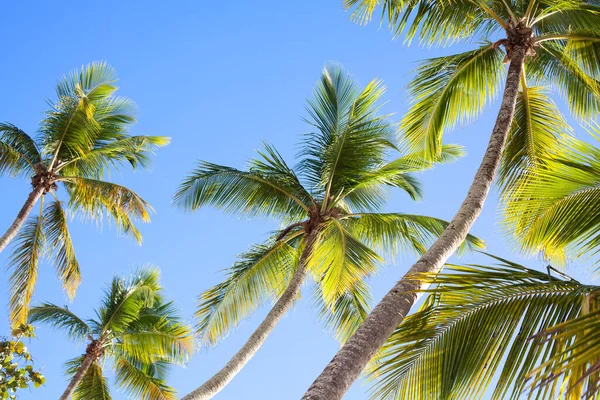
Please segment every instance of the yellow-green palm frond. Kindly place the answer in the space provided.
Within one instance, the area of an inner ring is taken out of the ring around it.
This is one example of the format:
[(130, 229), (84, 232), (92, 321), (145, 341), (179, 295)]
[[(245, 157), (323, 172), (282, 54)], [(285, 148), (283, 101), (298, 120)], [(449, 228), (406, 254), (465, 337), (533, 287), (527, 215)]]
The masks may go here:
[(523, 81), (517, 99), (513, 123), (509, 133), (498, 173), (498, 181), (503, 192), (510, 188), (520, 179), (522, 175), (544, 163), (544, 159), (558, 150), (561, 135), (572, 135), (572, 129), (567, 122), (554, 102), (548, 95), (546, 88), (542, 87), (530, 87)]
[(198, 308), (195, 314), (198, 321), (197, 334), (201, 342), (214, 345), (265, 301), (274, 300), (280, 296), (297, 266), (298, 258), (298, 250), (287, 243), (294, 235), (283, 240), (277, 241), (271, 240), (264, 244), (254, 245), (247, 251), (239, 256), (238, 260), (227, 272), (227, 278), (221, 283), (216, 285), (202, 293), (199, 298)]
[(483, 110), (486, 104), (495, 98), (502, 78), (502, 65), (503, 53), (491, 44), (486, 44), (478, 49), (454, 55), (427, 60), (417, 71), (417, 75), (410, 85), (409, 91), (413, 104), (401, 122), (401, 128), (410, 146), (415, 150), (425, 149), (425, 155), (430, 161), (441, 156), (443, 133), (460, 123), (466, 123), (476, 118)]
[(252, 215), (281, 216), (285, 217), (306, 215), (311, 204), (305, 190), (300, 188), (294, 175), (288, 174), (283, 171), (284, 166), (275, 164), (281, 160), (268, 152), (261, 160), (254, 161), (249, 171), (242, 171), (237, 169), (201, 161), (198, 166), (181, 184), (174, 198), (174, 203), (185, 210), (194, 211), (206, 205), (210, 205), (228, 212)]
[(314, 306), (318, 309), (319, 317), (324, 323), (326, 328), (332, 332), (341, 344), (345, 343), (353, 334), (360, 325), (366, 318), (370, 310), (371, 294), (368, 286), (364, 281), (360, 280), (354, 283), (351, 287), (333, 299), (326, 299), (322, 290), (323, 284), (319, 282), (314, 286), (314, 292), (313, 296)]
[(83, 94), (92, 101), (101, 100), (110, 96), (117, 90), (116, 81), (117, 81), (115, 69), (104, 62), (94, 62), (77, 69), (63, 77), (56, 87), (56, 92), (58, 97), (71, 97)]
[(382, 262), (382, 258), (358, 239), (339, 221), (334, 218), (321, 225), (311, 252), (308, 257), (307, 264), (315, 280), (321, 287), (323, 301), (328, 304), (332, 304), (339, 298), (354, 288), (357, 283), (375, 273)]
[[(370, 367), (369, 376), (376, 380), (372, 397), (384, 399), (428, 398), (445, 399), (481, 399), (497, 374), (498, 380), (491, 399), (518, 399), (526, 386), (526, 376), (532, 370), (568, 348), (568, 344), (558, 339), (546, 340), (534, 334), (580, 316), (584, 298), (599, 287), (586, 286), (570, 279), (555, 278), (548, 273), (538, 272), (498, 258), (499, 266), (470, 265), (466, 266), (453, 265), (439, 276), (430, 275), (423, 277), (437, 285), (428, 291), (432, 293), (420, 310), (408, 317), (390, 338)], [(560, 380), (549, 379), (529, 393), (529, 398), (547, 398), (558, 399)], [(551, 371), (544, 369), (546, 379)], [(560, 398), (575, 399), (567, 396)]]
[(60, 307), (51, 303), (45, 303), (31, 308), (29, 315), (29, 323), (33, 324), (40, 322), (47, 324), (58, 330), (66, 331), (70, 338), (79, 341), (87, 340), (92, 331), (91, 327), (84, 321), (64, 307)]
[(60, 201), (57, 199), (45, 208), (43, 215), (44, 222), (44, 233), (46, 240), (46, 247), (45, 252), (48, 259), (55, 267), (64, 290), (70, 299), (74, 298), (77, 288), (81, 281), (79, 264), (76, 258), (73, 246), (67, 224), (67, 218), (63, 209)]
[(29, 176), (33, 174), (35, 165), (41, 161), (41, 157), (35, 141), (23, 131), (11, 124), (7, 123), (0, 123), (0, 174), (6, 172), (13, 176)]
[(137, 362), (124, 356), (120, 356), (115, 360), (116, 378), (116, 384), (126, 390), (132, 398), (143, 400), (177, 400), (176, 391), (165, 383), (167, 373), (166, 368), (169, 365), (159, 361), (151, 364), (145, 364)]
[(299, 168), (302, 178), (308, 182), (311, 192), (324, 199), (324, 206), (331, 204), (329, 196), (338, 196), (343, 190), (359, 181), (362, 176), (376, 169), (383, 163), (388, 152), (395, 149), (394, 139), (395, 125), (385, 116), (378, 115), (380, 99), (385, 90), (381, 81), (373, 80), (361, 89), (350, 75), (338, 66), (329, 64), (325, 67), (322, 76), (315, 89), (313, 99), (308, 101), (307, 110), (310, 116), (309, 122), (316, 130), (305, 135)]
[(37, 279), (39, 260), (43, 257), (45, 244), (46, 240), (44, 227), (45, 223), (42, 211), (43, 201), (41, 203), (40, 213), (36, 216), (30, 216), (19, 232), (9, 260), (9, 267), (12, 271), (9, 281), (10, 283), (10, 297), (9, 301), (10, 319), (12, 326), (18, 326), (27, 322), (29, 306), (34, 290)]
[[(565, 137), (559, 153), (546, 160), (544, 168), (538, 168), (530, 174), (523, 177), (506, 199), (503, 210), (505, 228), (515, 237), (523, 252), (534, 254), (540, 253), (555, 263), (565, 264), (567, 255), (577, 258), (586, 254), (595, 255), (600, 248), (600, 237), (598, 230), (600, 223), (600, 149), (586, 142), (573, 138)], [(600, 140), (600, 126), (590, 126), (590, 132)]]
[(119, 232), (133, 236), (141, 244), (142, 237), (134, 224), (134, 220), (140, 220), (144, 222), (150, 222), (150, 214), (153, 210), (149, 204), (134, 192), (127, 188), (113, 183), (79, 177), (64, 176), (60, 178), (69, 191), (69, 206), (75, 213), (80, 212), (85, 216), (97, 221), (101, 220), (105, 215), (113, 220)]
[[(447, 227), (448, 222), (432, 217), (418, 215), (397, 213), (356, 213), (343, 217), (342, 222), (347, 228), (351, 232), (364, 243), (382, 253), (388, 254), (393, 257), (400, 252), (414, 252), (418, 254), (423, 254), (429, 245), (435, 241)], [(469, 234), (458, 251), (482, 249), (486, 246), (483, 241)]]
[(92, 399), (97, 400), (111, 400), (107, 381), (103, 374), (102, 367), (98, 361), (94, 361), (88, 369), (82, 380), (75, 390), (73, 394), (72, 400), (88, 400)]

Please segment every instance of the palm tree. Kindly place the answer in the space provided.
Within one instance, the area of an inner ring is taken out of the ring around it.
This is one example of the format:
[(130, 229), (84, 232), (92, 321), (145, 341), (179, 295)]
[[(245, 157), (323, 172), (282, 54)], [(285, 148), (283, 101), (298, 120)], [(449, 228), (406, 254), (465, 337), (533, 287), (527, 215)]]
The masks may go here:
[[(417, 215), (378, 212), (385, 200), (384, 186), (401, 188), (414, 200), (421, 196), (420, 186), (412, 173), (430, 168), (433, 164), (418, 153), (404, 155), (392, 161), (387, 161), (388, 155), (399, 150), (394, 143), (395, 128), (387, 117), (378, 115), (378, 102), (384, 91), (382, 83), (375, 80), (361, 89), (338, 67), (330, 65), (325, 68), (308, 108), (313, 131), (305, 136), (298, 166), (291, 169), (274, 148), (267, 145), (246, 171), (204, 162), (184, 181), (175, 196), (175, 204), (191, 212), (207, 204), (237, 214), (280, 218), (284, 227), (265, 243), (252, 247), (230, 270), (226, 281), (201, 294), (197, 315), (199, 319), (198, 334), (205, 343), (214, 344), (258, 306), (269, 300), (276, 301), (265, 319), (229, 363), (199, 388), (186, 396), (185, 400), (207, 399), (219, 392), (241, 369), (258, 350), (281, 317), (292, 307), (308, 274), (315, 280), (315, 297), (322, 317), (343, 342), (367, 315), (368, 291), (364, 279), (374, 273), (381, 262), (379, 251), (414, 250), (421, 252), (448, 224), (436, 218)], [(462, 154), (458, 146), (446, 145), (434, 161), (439, 162), (453, 160)], [(467, 246), (482, 246), (476, 238), (469, 237)]]
[[(600, 326), (600, 287), (582, 284), (549, 267), (547, 273), (539, 272), (499, 258), (493, 257), (500, 262), (499, 266), (472, 265), (464, 266), (450, 266), (448, 272), (421, 276), (436, 285), (419, 311), (406, 318), (374, 359), (369, 370), (370, 377), (376, 381), (372, 394), (376, 399), (478, 399), (484, 397), (494, 399), (518, 399), (528, 389), (528, 398), (541, 399), (569, 399), (596, 398), (600, 381), (600, 340), (597, 333)], [(497, 381), (493, 393), (487, 390), (496, 377)]]
[(500, 163), (499, 183), (502, 188), (509, 187), (557, 145), (558, 136), (569, 128), (552, 99), (547, 94), (548, 88), (556, 88), (568, 102), (574, 117), (585, 119), (597, 115), (600, 108), (599, 60), (600, 26), (600, 7), (597, 2), (570, 0), (543, 1), (537, 0), (345, 0), (349, 7), (357, 6), (354, 16), (366, 23), (376, 8), (382, 6), (384, 16), (398, 35), (408, 26), (408, 41), (418, 36), (425, 45), (450, 43), (465, 39), (487, 40), (502, 38), (493, 42), (486, 41), (477, 49), (459, 54), (429, 60), (420, 68), (410, 87), (413, 104), (402, 121), (401, 128), (413, 148), (422, 148), (429, 159), (440, 154), (444, 132), (459, 123), (475, 119), (500, 88), (504, 71), (503, 62), (508, 64), (501, 104), (486, 152), (465, 199), (446, 230), (373, 310), (362, 325), (341, 349), (304, 395), (305, 400), (340, 399), (377, 351), (403, 320), (417, 300), (416, 292), (425, 284), (411, 277), (421, 273), (437, 273), (462, 242), (480, 213)]
[[(564, 264), (568, 257), (576, 259), (586, 255), (597, 255), (600, 243), (600, 200), (598, 183), (600, 183), (600, 149), (589, 143), (567, 136), (560, 151), (546, 158), (544, 168), (538, 168), (523, 176), (513, 188), (505, 194), (504, 221), (507, 232), (512, 233), (524, 253), (533, 254), (537, 253), (557, 264)], [(600, 124), (591, 124), (589, 130), (595, 140), (600, 140)]]
[[(80, 281), (80, 272), (68, 228), (65, 205), (74, 213), (80, 213), (92, 220), (101, 219), (105, 214), (114, 221), (119, 230), (134, 237), (141, 243), (141, 236), (134, 224), (136, 218), (148, 223), (151, 207), (131, 189), (103, 180), (110, 169), (128, 164), (134, 167), (149, 167), (149, 157), (154, 150), (167, 144), (169, 138), (154, 136), (130, 136), (126, 129), (135, 122), (132, 112), (135, 105), (128, 99), (115, 96), (116, 72), (104, 63), (91, 63), (61, 80), (56, 89), (58, 98), (41, 123), (36, 140), (10, 123), (0, 123), (0, 172), (31, 180), (32, 190), (14, 222), (0, 240), (0, 252), (4, 249), (12, 239), (19, 235), (9, 264), (13, 271), (10, 278), (10, 318), (13, 326), (26, 322), (29, 304), (35, 287), (39, 258), (46, 254), (54, 266), (65, 291), (72, 299)], [(66, 204), (56, 195), (60, 184), (64, 189), (68, 199)], [(39, 213), (28, 218), (33, 208), (39, 201)], [(44, 198), (51, 193), (52, 199), (47, 205)]]
[(103, 374), (104, 360), (110, 360), (116, 375), (116, 384), (124, 389), (136, 399), (176, 399), (174, 390), (165, 384), (165, 379), (169, 364), (185, 362), (193, 346), (191, 331), (178, 317), (173, 303), (164, 301), (157, 270), (145, 269), (139, 271), (127, 281), (120, 277), (115, 277), (106, 291), (100, 307), (96, 313), (96, 319), (83, 320), (66, 308), (48, 303), (32, 308), (30, 318), (31, 323), (43, 322), (63, 331), (73, 340), (87, 341), (87, 348), (83, 355), (67, 362), (67, 373), (73, 377), (60, 400), (68, 400), (72, 395), (75, 400), (94, 399), (110, 399), (108, 385)]

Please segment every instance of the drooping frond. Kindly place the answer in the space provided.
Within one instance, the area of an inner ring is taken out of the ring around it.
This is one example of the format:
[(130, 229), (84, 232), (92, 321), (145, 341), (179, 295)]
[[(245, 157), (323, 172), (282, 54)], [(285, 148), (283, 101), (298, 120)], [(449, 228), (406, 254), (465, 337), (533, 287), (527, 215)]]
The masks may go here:
[(91, 329), (86, 322), (85, 322), (66, 308), (60, 307), (51, 303), (44, 303), (42, 304), (31, 308), (29, 316), (29, 322), (33, 324), (39, 322), (41, 322), (49, 325), (56, 329), (61, 330), (66, 332), (70, 338), (78, 340), (86, 340), (91, 331)]
[(366, 318), (369, 312), (370, 306), (371, 296), (369, 288), (364, 281), (358, 280), (350, 289), (333, 299), (326, 299), (323, 295), (321, 283), (316, 284), (313, 297), (315, 306), (318, 310), (320, 318), (328, 329), (333, 333), (338, 341), (342, 344), (347, 341)]
[[(515, 238), (524, 252), (533, 254), (540, 253), (549, 259), (561, 264), (565, 262), (567, 254), (577, 258), (585, 254), (592, 255), (596, 254), (600, 248), (600, 160), (600, 149), (586, 142), (573, 138), (565, 137), (562, 142), (560, 152), (547, 160), (545, 168), (539, 168), (522, 179), (506, 199), (503, 210), (505, 226)], [(591, 126), (590, 131), (599, 141), (600, 137), (599, 126)]]
[(147, 400), (173, 400), (177, 399), (176, 392), (166, 384), (165, 380), (166, 376), (165, 365), (161, 362), (157, 362), (153, 364), (142, 364), (129, 359), (121, 355), (115, 360), (116, 378), (117, 385), (124, 388), (133, 398)]
[(213, 345), (222, 339), (233, 328), (258, 307), (266, 301), (276, 299), (283, 291), (297, 265), (298, 251), (284, 240), (276, 241), (271, 240), (265, 244), (252, 246), (249, 250), (239, 256), (239, 260), (228, 271), (227, 278), (221, 283), (214, 286), (200, 295), (198, 307), (195, 315), (198, 320), (197, 331), (200, 341)]
[(141, 244), (141, 235), (134, 224), (135, 219), (144, 222), (149, 222), (152, 209), (149, 204), (133, 191), (123, 186), (108, 182), (78, 177), (61, 177), (60, 179), (70, 192), (69, 207), (75, 212), (80, 212), (85, 216), (97, 221), (101, 220), (105, 215), (113, 221), (120, 232), (133, 236)]
[(30, 216), (19, 232), (9, 262), (9, 267), (12, 271), (10, 278), (10, 298), (9, 302), (10, 316), (10, 320), (13, 326), (17, 326), (26, 323), (28, 315), (29, 306), (37, 279), (39, 261), (43, 254), (46, 239), (44, 233), (44, 219), (41, 211), (37, 216)]
[[(266, 157), (258, 162), (265, 164), (259, 168), (255, 161), (255, 170), (243, 171), (202, 161), (198, 166), (181, 184), (174, 198), (175, 204), (187, 211), (193, 211), (203, 206), (208, 205), (223, 209), (228, 212), (251, 215), (280, 216), (288, 217), (305, 215), (310, 205), (304, 190), (300, 191), (294, 177), (281, 170), (282, 166), (272, 165)], [(279, 160), (271, 159), (276, 162)]]
[(502, 65), (503, 53), (491, 44), (486, 44), (478, 49), (454, 55), (427, 60), (417, 71), (417, 75), (410, 85), (409, 92), (413, 104), (401, 122), (401, 127), (410, 146), (416, 150), (425, 149), (425, 155), (430, 161), (441, 155), (443, 133), (458, 124), (470, 122), (482, 112), (486, 104), (495, 98), (503, 73)]
[(308, 265), (313, 276), (320, 286), (324, 302), (331, 305), (339, 298), (354, 288), (358, 282), (375, 273), (382, 261), (381, 257), (355, 237), (341, 222), (335, 219), (330, 219), (320, 228), (311, 252), (308, 258)]
[(0, 123), (0, 174), (6, 172), (13, 176), (22, 175), (33, 175), (35, 165), (41, 161), (39, 152), (33, 139), (24, 132), (12, 124), (6, 123)]
[(67, 218), (63, 209), (60, 201), (56, 199), (44, 210), (43, 218), (45, 222), (43, 229), (46, 240), (46, 254), (48, 259), (55, 267), (64, 290), (71, 300), (73, 299), (78, 286), (81, 281), (79, 266), (73, 246), (67, 224)]
[[(439, 237), (447, 226), (448, 222), (432, 217), (417, 215), (397, 213), (360, 213), (358, 214), (351, 214), (341, 220), (343, 225), (364, 243), (380, 252), (394, 256), (400, 252), (415, 252), (422, 255), (429, 245)], [(459, 251), (482, 249), (486, 246), (483, 241), (469, 234), (463, 244), (459, 247)]]
[[(499, 378), (491, 399), (518, 399), (526, 385), (526, 374), (569, 346), (559, 340), (545, 341), (533, 334), (579, 316), (582, 311), (582, 298), (598, 288), (582, 285), (575, 281), (552, 277), (549, 273), (538, 272), (498, 258), (501, 263), (499, 267), (481, 266), (453, 266), (436, 277), (432, 275), (425, 278), (436, 284), (430, 297), (419, 311), (408, 317), (390, 338), (371, 367), (370, 376), (377, 380), (373, 393), (375, 398), (396, 399), (420, 398), (455, 399), (481, 399), (495, 374), (499, 372)], [(560, 382), (547, 381), (548, 385), (537, 387), (529, 398), (547, 398), (558, 399)]]
[(506, 191), (518, 181), (523, 174), (544, 163), (544, 158), (557, 151), (561, 135), (573, 134), (571, 128), (552, 99), (548, 97), (546, 89), (542, 87), (528, 87), (523, 80), (521, 90), (517, 98), (514, 119), (507, 141), (498, 173), (498, 178), (502, 191)]
[(393, 139), (395, 131), (394, 124), (385, 116), (378, 115), (380, 99), (385, 89), (381, 81), (373, 80), (361, 90), (350, 75), (337, 66), (327, 65), (315, 90), (313, 99), (308, 101), (307, 110), (310, 116), (309, 122), (316, 130), (305, 135), (301, 153), (302, 159), (299, 167), (303, 178), (309, 182), (311, 191), (319, 197), (325, 198), (325, 205), (330, 201), (330, 197), (339, 196), (343, 190), (359, 181), (362, 176), (378, 168), (384, 161), (387, 152), (394, 149)]
[(75, 390), (73, 394), (72, 400), (88, 400), (92, 399), (97, 400), (111, 400), (107, 381), (103, 374), (101, 365), (96, 361), (94, 361), (89, 368), (80, 383)]

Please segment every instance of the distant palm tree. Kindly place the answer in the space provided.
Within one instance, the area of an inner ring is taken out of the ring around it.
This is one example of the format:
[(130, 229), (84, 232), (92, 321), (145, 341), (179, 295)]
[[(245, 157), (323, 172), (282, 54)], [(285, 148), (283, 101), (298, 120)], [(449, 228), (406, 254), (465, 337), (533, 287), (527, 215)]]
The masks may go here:
[[(104, 180), (109, 170), (129, 163), (133, 168), (149, 166), (149, 156), (154, 150), (168, 144), (169, 138), (154, 136), (130, 136), (126, 129), (135, 122), (132, 112), (135, 105), (128, 99), (114, 96), (116, 79), (115, 70), (103, 63), (92, 63), (64, 78), (57, 86), (57, 99), (40, 125), (38, 137), (34, 139), (12, 124), (0, 123), (0, 173), (31, 179), (32, 190), (14, 222), (0, 240), (0, 252), (19, 234), (10, 265), (13, 270), (10, 280), (10, 320), (15, 327), (26, 321), (29, 304), (35, 287), (39, 258), (45, 254), (54, 265), (65, 292), (72, 298), (80, 281), (79, 267), (72, 244), (63, 203), (56, 194), (59, 183), (64, 187), (68, 200), (67, 206), (72, 211), (93, 219), (100, 219), (105, 214), (114, 221), (119, 230), (135, 237), (141, 244), (141, 236), (134, 224), (134, 219), (149, 221), (150, 206), (135, 193), (127, 188)], [(28, 219), (28, 215), (40, 198), (39, 214)], [(44, 196), (49, 193), (53, 196), (52, 202), (45, 205)]]
[[(462, 242), (480, 213), (499, 166), (499, 182), (502, 190), (508, 188), (533, 166), (542, 166), (545, 155), (557, 147), (560, 135), (571, 131), (554, 102), (548, 95), (548, 89), (555, 88), (568, 102), (574, 116), (582, 120), (596, 116), (600, 110), (600, 5), (595, 1), (563, 0), (344, 0), (347, 6), (356, 8), (354, 16), (363, 22), (369, 21), (375, 9), (382, 6), (382, 15), (398, 35), (407, 27), (408, 41), (418, 36), (424, 45), (447, 44), (461, 40), (484, 41), (478, 48), (462, 53), (428, 60), (419, 70), (409, 89), (413, 102), (400, 126), (413, 148), (424, 148), (427, 158), (439, 156), (445, 132), (460, 123), (475, 119), (500, 90), (505, 70), (506, 76), (501, 103), (487, 149), (467, 195), (447, 229), (373, 310), (355, 334), (341, 349), (305, 394), (304, 400), (340, 400), (370, 360), (407, 315), (417, 300), (416, 292), (424, 283), (412, 278), (417, 274), (439, 272), (447, 260)], [(502, 63), (510, 64), (506, 70)]]
[[(576, 259), (586, 255), (596, 256), (600, 248), (600, 148), (580, 140), (568, 137), (563, 140), (564, 144), (556, 153), (545, 158), (544, 168), (537, 168), (522, 177), (514, 187), (504, 195), (504, 224), (507, 231), (513, 235), (525, 253), (542, 255), (554, 263), (564, 264), (569, 256)], [(591, 124), (588, 129), (594, 139), (600, 141), (600, 124)]]
[(172, 303), (163, 301), (157, 270), (139, 270), (129, 281), (116, 276), (105, 294), (101, 307), (96, 312), (96, 319), (83, 320), (67, 309), (47, 303), (31, 308), (30, 323), (43, 322), (63, 331), (75, 340), (88, 342), (85, 354), (67, 362), (68, 374), (73, 376), (60, 400), (68, 400), (72, 395), (75, 400), (110, 399), (108, 385), (103, 375), (104, 361), (109, 359), (115, 371), (117, 385), (125, 389), (133, 398), (153, 400), (164, 399), (176, 399), (174, 390), (165, 384), (166, 375), (169, 364), (185, 362), (194, 345), (190, 328), (181, 322)]
[[(407, 154), (389, 162), (388, 156), (397, 152), (394, 124), (385, 116), (378, 115), (378, 102), (385, 90), (380, 81), (373, 81), (361, 90), (341, 68), (332, 65), (325, 68), (312, 100), (307, 106), (314, 130), (305, 136), (300, 162), (296, 168), (290, 168), (274, 148), (267, 146), (245, 171), (204, 162), (183, 182), (175, 197), (175, 204), (189, 211), (208, 205), (243, 215), (278, 217), (285, 226), (264, 244), (252, 247), (231, 269), (225, 281), (202, 294), (197, 315), (199, 321), (198, 332), (203, 341), (214, 344), (251, 312), (268, 300), (276, 301), (274, 306), (247, 342), (225, 367), (195, 391), (184, 397), (185, 400), (210, 398), (223, 389), (258, 350), (279, 320), (293, 305), (308, 274), (315, 280), (315, 297), (321, 316), (343, 342), (350, 336), (367, 314), (369, 292), (364, 279), (374, 273), (382, 261), (378, 251), (393, 253), (399, 249), (420, 252), (444, 230), (448, 223), (435, 218), (417, 215), (378, 212), (385, 202), (385, 186), (401, 188), (413, 199), (420, 197), (419, 183), (411, 173), (431, 168), (433, 161), (425, 161), (421, 153)], [(446, 145), (434, 161), (439, 162), (453, 160), (462, 154), (458, 146)], [(467, 246), (482, 246), (481, 242), (469, 235)]]
[[(498, 266), (471, 265), (467, 266), (454, 265), (439, 275), (423, 275), (422, 278), (435, 284), (428, 298), (419, 311), (406, 318), (371, 363), (370, 378), (376, 381), (372, 393), (373, 399), (478, 399), (484, 397), (494, 399), (518, 399), (527, 391), (528, 398), (577, 400), (597, 398), (600, 380), (600, 341), (598, 334), (600, 327), (600, 287), (582, 284), (548, 267), (548, 273), (539, 272), (496, 257), (502, 263)], [(493, 392), (487, 390), (491, 384), (496, 384)]]

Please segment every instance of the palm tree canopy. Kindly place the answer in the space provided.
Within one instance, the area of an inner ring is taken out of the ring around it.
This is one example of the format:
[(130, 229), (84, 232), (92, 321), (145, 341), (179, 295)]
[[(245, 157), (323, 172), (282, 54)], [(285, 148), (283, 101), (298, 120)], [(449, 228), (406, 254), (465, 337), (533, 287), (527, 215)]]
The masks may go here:
[(593, 1), (567, 0), (553, 1), (525, 0), (448, 0), (440, 1), (418, 0), (345, 0), (346, 7), (353, 9), (353, 18), (362, 23), (368, 23), (376, 9), (381, 8), (382, 17), (398, 36), (404, 32), (409, 42), (416, 38), (424, 45), (446, 45), (463, 40), (481, 42), (478, 48), (463, 53), (426, 60), (418, 70), (409, 91), (414, 102), (400, 124), (413, 148), (425, 148), (427, 158), (440, 154), (444, 133), (457, 125), (476, 119), (490, 102), (496, 98), (503, 79), (505, 54), (501, 46), (509, 53), (518, 40), (527, 41), (531, 57), (526, 59), (513, 126), (508, 139), (499, 174), (499, 183), (504, 188), (509, 187), (532, 165), (537, 165), (540, 159), (556, 148), (559, 136), (572, 131), (549, 94), (550, 89), (557, 91), (568, 104), (572, 114), (581, 121), (598, 116), (600, 108), (600, 3)]
[[(551, 261), (562, 265), (567, 261), (567, 257), (577, 258), (587, 255), (594, 256), (600, 249), (600, 220), (598, 216), (600, 209), (600, 199), (598, 190), (600, 167), (600, 149), (592, 144), (573, 138), (567, 138), (559, 152), (550, 155), (544, 162), (544, 166), (535, 170), (521, 178), (515, 188), (506, 194), (504, 209), (504, 223), (507, 229), (513, 232), (523, 252), (540, 254)], [(600, 140), (600, 126), (594, 124), (588, 128), (594, 140)]]
[[(462, 149), (455, 145), (445, 145), (434, 161), (426, 161), (420, 152), (406, 152), (396, 136), (396, 128), (387, 115), (380, 115), (380, 100), (384, 92), (383, 84), (376, 79), (361, 89), (351, 77), (336, 65), (327, 65), (307, 107), (311, 131), (304, 136), (298, 164), (291, 168), (272, 146), (266, 145), (246, 171), (203, 162), (184, 180), (175, 196), (175, 204), (190, 212), (207, 205), (238, 214), (273, 217), (282, 221), (283, 228), (262, 244), (251, 247), (228, 272), (224, 282), (201, 294), (196, 315), (199, 320), (198, 333), (204, 342), (214, 344), (265, 301), (273, 301), (282, 293), (292, 276), (305, 243), (306, 234), (316, 229), (318, 233), (308, 261), (309, 271), (315, 281), (314, 300), (322, 318), (341, 341), (349, 337), (367, 314), (369, 291), (363, 279), (375, 273), (382, 262), (381, 252), (393, 254), (399, 250), (422, 252), (428, 243), (437, 237), (448, 224), (444, 221), (426, 216), (379, 212), (384, 204), (386, 187), (400, 188), (413, 199), (419, 199), (423, 191), (414, 174), (432, 167), (435, 163), (455, 160), (462, 155)], [(470, 235), (464, 247), (482, 247), (482, 242)], [(400, 155), (390, 161), (391, 155)]]
[(430, 398), (443, 399), (476, 399), (491, 395), (487, 389), (497, 378), (496, 386), (491, 394), (492, 399), (518, 399), (527, 390), (528, 399), (569, 399), (592, 398), (598, 389), (600, 349), (597, 337), (600, 287), (582, 284), (561, 274), (557, 278), (550, 267), (547, 273), (539, 272), (499, 258), (493, 257), (501, 264), (497, 266), (474, 265), (462, 266), (452, 265), (442, 274), (424, 277), (437, 286), (428, 291), (430, 295), (419, 311), (406, 318), (374, 359), (369, 369), (369, 377), (375, 381), (372, 393), (373, 398), (384, 399)]
[[(158, 136), (131, 136), (127, 130), (136, 121), (133, 115), (134, 105), (129, 99), (116, 96), (116, 75), (114, 69), (104, 63), (92, 63), (63, 78), (56, 86), (57, 98), (41, 123), (37, 134), (34, 138), (10, 123), (0, 123), (0, 174), (31, 179), (34, 188), (42, 186), (45, 194), (51, 193), (52, 199), (46, 202), (42, 196), (38, 215), (30, 216), (17, 238), (10, 264), (12, 269), (10, 309), (12, 323), (19, 324), (27, 320), (27, 310), (35, 285), (39, 260), (43, 255), (53, 264), (67, 294), (72, 298), (80, 281), (80, 273), (67, 224), (67, 211), (86, 219), (101, 221), (105, 216), (114, 222), (119, 231), (132, 236), (141, 243), (141, 235), (134, 225), (137, 219), (148, 223), (152, 209), (148, 203), (130, 189), (104, 180), (109, 170), (128, 165), (133, 168), (150, 166), (150, 157), (156, 149), (168, 144), (169, 138)], [(60, 184), (64, 189), (67, 199), (62, 201), (56, 193)]]
[[(68, 334), (71, 339), (82, 342), (89, 341), (88, 352), (92, 345), (96, 346), (97, 356), (74, 393), (73, 399), (110, 399), (108, 385), (103, 374), (104, 359), (110, 360), (115, 371), (117, 386), (124, 388), (133, 398), (146, 399), (176, 399), (175, 392), (166, 383), (166, 376), (169, 364), (183, 364), (193, 349), (191, 330), (179, 318), (173, 303), (164, 301), (160, 284), (158, 271), (153, 269), (144, 269), (139, 271), (128, 280), (116, 276), (105, 292), (100, 308), (96, 312), (96, 317), (85, 320), (77, 316), (66, 308), (47, 303), (32, 308), (30, 314), (30, 323), (42, 322)], [(67, 362), (67, 374), (74, 375), (82, 363), (84, 355)]]

